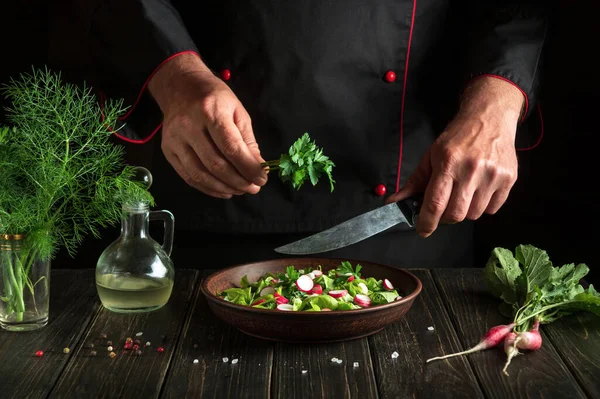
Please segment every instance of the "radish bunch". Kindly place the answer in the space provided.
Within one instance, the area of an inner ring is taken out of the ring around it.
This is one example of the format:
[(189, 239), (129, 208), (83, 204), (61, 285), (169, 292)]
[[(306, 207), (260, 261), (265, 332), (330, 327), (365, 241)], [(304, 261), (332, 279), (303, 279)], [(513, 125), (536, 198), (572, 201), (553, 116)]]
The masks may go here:
[(427, 363), (436, 360), (446, 359), (452, 357), (464, 355), (484, 350), (495, 347), (504, 342), (504, 350), (507, 356), (507, 361), (503, 370), (504, 374), (508, 376), (507, 369), (512, 359), (516, 356), (520, 354), (519, 349), (532, 351), (537, 350), (542, 346), (542, 339), (539, 330), (539, 320), (536, 320), (531, 330), (524, 332), (517, 333), (513, 331), (516, 325), (513, 323), (506, 325), (500, 325), (490, 328), (482, 337), (478, 344), (464, 351), (443, 356), (431, 358), (426, 361)]

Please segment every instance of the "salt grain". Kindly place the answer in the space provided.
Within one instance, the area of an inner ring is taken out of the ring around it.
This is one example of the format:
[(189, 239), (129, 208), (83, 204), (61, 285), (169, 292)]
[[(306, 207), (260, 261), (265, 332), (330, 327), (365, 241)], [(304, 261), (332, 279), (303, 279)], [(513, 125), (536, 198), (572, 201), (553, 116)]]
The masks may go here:
[(331, 359), (332, 362), (336, 362), (339, 360), (335, 357)]
[(237, 364), (238, 363), (238, 359), (233, 359), (231, 363), (232, 364)]
[(230, 360), (226, 357), (225, 356), (222, 360), (224, 361), (222, 362), (226, 362), (225, 363), (229, 361)]
[(341, 358), (340, 360), (339, 358), (337, 361), (338, 364), (341, 364), (342, 362)]
[(302, 370), (302, 374), (306, 374), (307, 372), (307, 370)]
[(135, 336), (139, 337), (143, 335), (143, 332), (139, 332), (135, 334), (137, 335)]
[(358, 362), (354, 362), (353, 365), (355, 367), (359, 367), (359, 363)]
[(145, 346), (149, 347), (150, 345), (151, 347), (151, 343), (149, 341), (147, 342), (146, 342)]
[(112, 346), (108, 346), (107, 349), (110, 353), (111, 352), (113, 351), (113, 347)]
[(435, 329), (433, 328), (435, 327), (432, 326), (428, 327), (429, 332), (430, 331), (433, 331)]
[(399, 356), (398, 352), (394, 351), (391, 356), (393, 359), (394, 359), (398, 357), (399, 357)]
[(199, 362), (199, 360), (198, 359), (194, 359), (193, 362), (194, 364), (198, 364)]

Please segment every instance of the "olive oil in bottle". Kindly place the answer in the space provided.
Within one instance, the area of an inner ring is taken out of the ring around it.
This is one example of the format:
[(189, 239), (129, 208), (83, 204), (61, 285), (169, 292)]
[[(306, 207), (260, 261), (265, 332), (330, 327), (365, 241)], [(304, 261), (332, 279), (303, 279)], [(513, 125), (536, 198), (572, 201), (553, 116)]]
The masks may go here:
[(147, 276), (138, 276), (107, 274), (98, 278), (96, 282), (98, 294), (103, 305), (108, 309), (115, 312), (144, 312), (156, 310), (164, 306), (170, 298), (173, 286), (173, 280), (166, 278), (151, 278)]

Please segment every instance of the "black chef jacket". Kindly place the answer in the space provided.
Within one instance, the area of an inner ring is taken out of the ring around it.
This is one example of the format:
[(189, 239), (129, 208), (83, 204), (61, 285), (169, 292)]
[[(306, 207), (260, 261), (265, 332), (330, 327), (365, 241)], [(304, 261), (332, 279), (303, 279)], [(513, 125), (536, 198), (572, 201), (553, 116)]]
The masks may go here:
[[(246, 195), (227, 200), (209, 197), (188, 186), (167, 162), (160, 149), (160, 140), (149, 141), (156, 147), (152, 168), (154, 183), (152, 189), (159, 207), (174, 211), (177, 229), (175, 256), (188, 250), (185, 261), (189, 266), (195, 255), (218, 251), (226, 263), (274, 256), (273, 246), (324, 229), (382, 205), (385, 197), (376, 195), (383, 185), (388, 195), (399, 189), (416, 167), (420, 158), (454, 115), (463, 89), (470, 80), (483, 76), (493, 76), (515, 85), (526, 97), (526, 107), (517, 137), (517, 148), (532, 148), (540, 135), (535, 109), (541, 56), (547, 28), (547, 10), (543, 2), (456, 1), (442, 0), (345, 0), (242, 0), (171, 1), (161, 0), (105, 0), (92, 9), (88, 34), (89, 66), (106, 97), (123, 98), (133, 106), (125, 116), (119, 137), (144, 146), (155, 133), (160, 134), (161, 113), (146, 90), (149, 78), (169, 59), (191, 52), (199, 54), (207, 65), (231, 87), (251, 116), (254, 133), (265, 160), (275, 159), (306, 131), (334, 162), (335, 191), (331, 194), (325, 182), (296, 191), (273, 175), (258, 195)], [(472, 229), (469, 222), (440, 228), (428, 240), (394, 229), (347, 249), (325, 255), (355, 257), (409, 267), (469, 266), (471, 259)]]

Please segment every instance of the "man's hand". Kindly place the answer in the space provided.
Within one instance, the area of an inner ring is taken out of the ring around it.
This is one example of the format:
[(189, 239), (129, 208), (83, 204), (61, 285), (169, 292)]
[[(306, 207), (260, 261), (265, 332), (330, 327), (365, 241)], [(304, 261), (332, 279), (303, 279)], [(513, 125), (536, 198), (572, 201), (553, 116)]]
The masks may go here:
[(387, 199), (388, 203), (400, 200), (419, 193), (424, 193), (424, 198), (416, 228), (420, 236), (427, 237), (433, 233), (440, 223), (457, 223), (465, 219), (476, 220), (484, 213), (495, 214), (506, 200), (517, 178), (518, 165), (515, 147), (516, 129), (524, 101), (524, 95), (511, 84), (492, 77), (484, 77), (475, 81), (467, 90), (458, 114), (425, 154), (415, 172), (408, 178), (404, 187), (398, 192)]
[(178, 56), (165, 64), (150, 81), (149, 89), (164, 114), (162, 133), (162, 149), (166, 158), (182, 178), (191, 186), (208, 195), (221, 198), (229, 198), (247, 193), (256, 194), (267, 181), (266, 171), (261, 166), (262, 158), (252, 130), (251, 120), (246, 110), (229, 87), (212, 73), (196, 55), (187, 54)]

